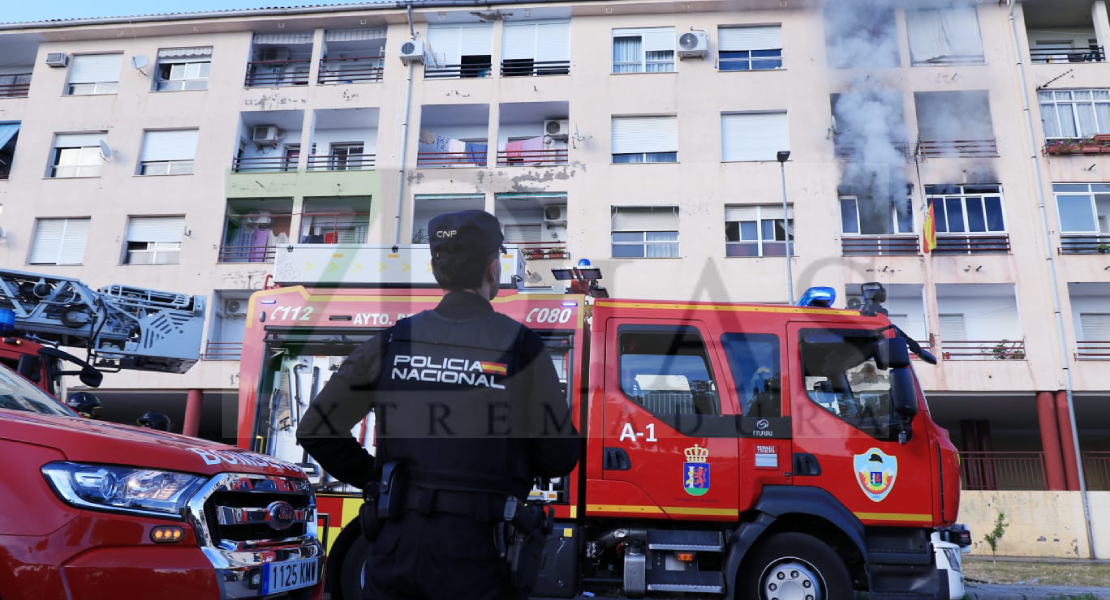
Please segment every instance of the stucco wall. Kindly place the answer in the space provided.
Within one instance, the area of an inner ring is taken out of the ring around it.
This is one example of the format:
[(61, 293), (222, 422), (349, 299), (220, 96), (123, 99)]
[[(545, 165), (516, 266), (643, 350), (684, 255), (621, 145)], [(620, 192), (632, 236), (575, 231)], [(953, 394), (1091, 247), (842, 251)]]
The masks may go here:
[[(983, 538), (993, 530), (999, 511), (1003, 512), (1008, 526), (998, 543), (997, 556), (1068, 558), (1090, 558), (1081, 497), (1080, 492), (1012, 491), (961, 491), (959, 520), (970, 528), (973, 540), (972, 555), (991, 556), (990, 548)], [(1088, 492), (1096, 558), (1110, 559), (1110, 492)]]

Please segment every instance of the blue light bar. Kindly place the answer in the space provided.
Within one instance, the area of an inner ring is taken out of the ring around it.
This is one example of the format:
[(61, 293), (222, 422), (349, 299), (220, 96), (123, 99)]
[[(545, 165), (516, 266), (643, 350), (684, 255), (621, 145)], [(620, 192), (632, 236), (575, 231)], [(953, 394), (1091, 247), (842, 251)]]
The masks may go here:
[(14, 332), (15, 315), (16, 316), (14, 311), (10, 309), (0, 309), (0, 334), (6, 334)]
[(836, 299), (836, 292), (834, 288), (830, 287), (812, 287), (807, 290), (798, 302), (798, 306), (816, 307), (831, 308)]
[(574, 301), (565, 301), (560, 304), (564, 307), (575, 307), (579, 304), (578, 303)]
[(276, 299), (263, 299), (262, 301), (261, 299), (261, 304), (268, 305), (276, 304), (277, 303)]

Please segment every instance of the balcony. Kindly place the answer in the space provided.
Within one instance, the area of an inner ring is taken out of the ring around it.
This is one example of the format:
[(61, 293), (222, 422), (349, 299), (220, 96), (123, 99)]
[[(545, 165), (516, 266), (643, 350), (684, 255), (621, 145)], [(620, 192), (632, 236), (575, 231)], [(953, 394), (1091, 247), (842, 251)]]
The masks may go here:
[(527, 59), (519, 60), (506, 59), (501, 63), (501, 77), (525, 77), (534, 76), (565, 75), (569, 74), (570, 66), (570, 60), (536, 61)]
[(232, 161), (232, 173), (276, 173), (297, 171), (300, 157), (302, 132), (304, 117), (303, 111), (254, 111), (241, 113), (238, 149)]
[(208, 341), (205, 346), (205, 349), (202, 355), (202, 360), (211, 361), (235, 361), (240, 360), (242, 352), (242, 342), (230, 342)]
[(411, 239), (411, 244), (428, 244), (428, 224), (436, 215), (467, 210), (484, 210), (485, 204), (485, 198), (483, 194), (419, 194), (414, 196), (413, 224)]
[(1025, 360), (1025, 340), (1009, 340), (1003, 339), (978, 341), (968, 340), (952, 340), (942, 342), (942, 358), (946, 360)]
[(262, 199), (236, 199), (228, 200), (223, 240), (219, 249), (218, 263), (273, 263), (277, 247), (291, 243), (290, 236), (293, 202), (291, 198), (264, 198)]
[(245, 83), (246, 87), (269, 87), (300, 86), (308, 84), (311, 65), (313, 32), (293, 32), (291, 33), (255, 33), (252, 40), (251, 59), (247, 64)]
[(324, 45), (317, 82), (322, 85), (371, 83), (383, 81), (386, 39), (386, 27), (345, 30), (327, 30), (324, 35)]
[(371, 197), (360, 197), (344, 196), (342, 197), (318, 197), (305, 199), (300, 217), (300, 234), (298, 240), (300, 244), (367, 244), (369, 236)]
[(346, 84), (376, 82), (382, 81), (384, 70), (384, 56), (353, 56), (355, 57), (332, 58), (322, 58), (320, 62), (320, 69), (317, 82), (321, 84)]
[(500, 105), (497, 147), (497, 165), (502, 167), (523, 166), (533, 167), (563, 165), (568, 164), (569, 118), (569, 102), (531, 102), (527, 103), (508, 103)]
[(262, 244), (258, 245), (221, 245), (218, 257), (218, 262), (225, 263), (239, 263), (243, 262), (254, 263), (273, 263), (276, 250), (275, 246), (270, 244)]
[(26, 74), (8, 75), (0, 75), (0, 99), (9, 98), (22, 98), (27, 97), (30, 87), (31, 73)]
[(1048, 155), (1077, 155), (1110, 153), (1110, 135), (1101, 134), (1088, 138), (1055, 138), (1046, 140), (1043, 152)]
[(307, 158), (307, 171), (352, 171), (373, 169), (375, 165), (379, 112), (378, 108), (358, 108), (354, 109), (340, 109), (316, 110), (311, 145), (314, 153)]
[(571, 257), (569, 252), (565, 243), (558, 243), (554, 244), (545, 242), (507, 242), (517, 246), (525, 260), (569, 260)]
[(915, 235), (881, 235), (861, 236), (843, 235), (842, 240), (842, 256), (916, 256), (920, 254), (920, 239)]
[(1060, 246), (1058, 250), (1059, 254), (1110, 254), (1110, 234), (1061, 234)]
[(1027, 352), (1018, 314), (1015, 290), (1013, 284), (936, 284), (940, 359), (947, 361), (1013, 361), (1026, 360)]
[(941, 255), (994, 254), (1007, 254), (1012, 252), (1008, 235), (977, 235), (937, 234), (937, 246), (932, 250), (932, 254)]
[(1101, 451), (1082, 452), (1082, 456), (1087, 485), (1088, 489), (1092, 491), (1110, 491), (1110, 452)]
[(233, 159), (232, 168), (232, 172), (239, 173), (278, 172), (293, 172), (297, 170), (297, 163), (295, 157), (287, 157), (283, 156), (273, 157), (259, 157), (237, 157)]
[(960, 452), (961, 487), (965, 490), (1046, 490), (1047, 474), (1045, 468), (1043, 452)]
[(1059, 45), (1050, 47), (1046, 46), (1031, 47), (1030, 52), (1031, 62), (1044, 64), (1055, 63), (1079, 63), (1104, 62), (1106, 57), (1102, 46), (1092, 45), (1085, 48), (1076, 48), (1068, 46)]
[(417, 159), (417, 168), (446, 168), (483, 167), (487, 165), (489, 146), (488, 141), (489, 105), (427, 105), (423, 108)]
[(992, 139), (974, 140), (919, 140), (916, 149), (917, 156), (924, 158), (937, 158), (956, 157), (961, 158), (994, 157), (999, 156), (996, 140)]
[(568, 161), (567, 149), (517, 150), (497, 150), (497, 165), (501, 167), (518, 166), (542, 166), (565, 165)]
[[(921, 158), (977, 158), (998, 156), (997, 142), (993, 130), (988, 91), (967, 90), (947, 92), (914, 92), (918, 129), (918, 139), (914, 153)], [(955, 122), (953, 115), (960, 115), (959, 123)]]
[(1106, 60), (1102, 45), (1105, 41), (1098, 38), (1094, 20), (1097, 14), (1094, 10), (1093, 2), (1077, 0), (1068, 2), (1032, 2), (1024, 4), (1023, 11), (1031, 62), (1045, 64), (1102, 62)]
[(1110, 360), (1110, 283), (1088, 282), (1072, 282), (1067, 285), (1077, 345), (1075, 355), (1076, 360)]
[(571, 257), (566, 245), (568, 228), (567, 195), (561, 192), (544, 193), (504, 193), (495, 195), (494, 212), (503, 225), (506, 245), (518, 247), (525, 261), (525, 276), (521, 284), (526, 288), (550, 288), (558, 286), (551, 272), (551, 268), (561, 268)]
[(1077, 350), (1075, 354), (1076, 360), (1110, 360), (1110, 340), (1082, 340), (1077, 342)]
[(375, 166), (376, 155), (370, 154), (351, 154), (345, 152), (341, 153), (309, 156), (307, 160), (307, 171), (341, 171), (371, 169)]
[(287, 60), (253, 61), (247, 63), (247, 74), (245, 80), (246, 87), (274, 87), (307, 85), (309, 81), (310, 59), (291, 59)]

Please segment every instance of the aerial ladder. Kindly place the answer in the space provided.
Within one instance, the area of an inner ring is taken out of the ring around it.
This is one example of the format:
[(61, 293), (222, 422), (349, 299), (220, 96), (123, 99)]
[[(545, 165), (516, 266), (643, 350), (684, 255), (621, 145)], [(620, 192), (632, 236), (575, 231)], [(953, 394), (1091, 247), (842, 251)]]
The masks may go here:
[(52, 275), (0, 269), (0, 321), (12, 321), (12, 317), (3, 315), (6, 309), (14, 314), (14, 322), (6, 327), (20, 337), (43, 345), (85, 348), (88, 362), (99, 371), (137, 370), (184, 374), (199, 358), (206, 302), (205, 297), (113, 284), (95, 290), (76, 279)]

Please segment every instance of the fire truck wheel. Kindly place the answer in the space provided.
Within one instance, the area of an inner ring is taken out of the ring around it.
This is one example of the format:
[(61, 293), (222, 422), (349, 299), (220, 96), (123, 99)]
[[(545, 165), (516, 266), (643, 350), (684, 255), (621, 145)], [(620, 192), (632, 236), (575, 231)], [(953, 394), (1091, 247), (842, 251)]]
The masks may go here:
[(750, 550), (737, 578), (737, 600), (850, 600), (853, 596), (853, 588), (848, 569), (840, 557), (826, 544), (817, 538), (803, 533), (786, 532), (774, 535), (758, 544)]

